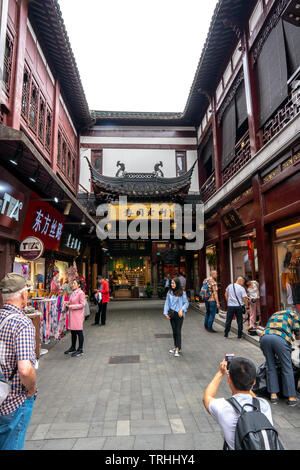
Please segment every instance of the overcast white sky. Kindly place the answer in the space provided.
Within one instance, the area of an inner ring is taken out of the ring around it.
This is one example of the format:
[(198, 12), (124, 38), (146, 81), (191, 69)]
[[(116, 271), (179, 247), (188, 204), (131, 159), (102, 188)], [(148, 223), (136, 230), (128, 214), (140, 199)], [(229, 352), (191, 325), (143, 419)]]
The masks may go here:
[(217, 0), (83, 0), (59, 0), (64, 20), (75, 57), (89, 106), (92, 110), (131, 111), (182, 112), (185, 106), (208, 31), (210, 23)]

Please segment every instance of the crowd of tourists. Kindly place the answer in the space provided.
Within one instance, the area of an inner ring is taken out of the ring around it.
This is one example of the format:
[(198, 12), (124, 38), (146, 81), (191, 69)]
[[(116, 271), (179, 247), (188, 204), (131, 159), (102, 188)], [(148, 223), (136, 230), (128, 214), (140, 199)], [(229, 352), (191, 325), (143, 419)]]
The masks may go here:
[[(281, 450), (283, 448), (273, 424), (270, 405), (278, 405), (280, 391), (287, 399), (287, 406), (297, 406), (296, 386), (291, 358), (292, 345), (295, 339), (300, 340), (300, 320), (298, 312), (293, 310), (286, 310), (272, 314), (260, 338), (260, 347), (266, 359), (266, 379), (270, 402), (260, 397), (256, 397), (252, 389), (256, 379), (256, 368), (253, 362), (245, 358), (227, 358), (221, 362), (217, 373), (205, 391), (203, 402), (208, 413), (220, 424), (225, 438), (223, 449), (258, 448), (263, 440), (266, 448)], [(27, 304), (29, 287), (24, 277), (15, 273), (9, 273), (0, 282), (0, 292), (2, 296), (3, 306), (0, 310), (0, 395), (0, 450), (18, 450), (24, 448), (26, 432), (32, 413), (34, 401), (37, 397), (35, 339), (35, 327), (24, 311)], [(258, 281), (239, 277), (235, 282), (227, 286), (225, 293), (227, 308), (224, 337), (228, 338), (232, 322), (235, 317), (238, 328), (237, 339), (243, 339), (243, 324), (248, 320), (248, 330), (254, 329), (260, 318), (260, 294)], [(166, 297), (163, 310), (164, 317), (170, 322), (173, 334), (174, 347), (169, 351), (175, 358), (180, 358), (182, 347), (182, 327), (189, 305), (185, 278), (180, 271), (174, 279), (169, 276), (165, 280)], [(86, 300), (82, 279), (76, 278), (73, 282), (73, 290), (66, 307), (69, 313), (69, 323), (71, 346), (65, 353), (77, 357), (83, 354), (83, 328), (85, 304)], [(220, 306), (217, 271), (212, 271), (210, 275), (204, 282), (199, 296), (205, 300), (206, 311), (204, 321), (204, 328), (209, 333), (216, 333), (213, 326), (217, 310)], [(109, 284), (102, 276), (98, 276), (97, 285), (94, 296), (97, 307), (93, 326), (104, 326), (106, 322), (106, 312), (109, 299)], [(248, 417), (255, 412), (259, 413), (261, 435), (259, 439), (250, 433), (243, 445), (242, 439), (237, 440), (237, 430), (239, 426), (247, 428), (248, 423), (239, 425), (246, 409)], [(221, 380), (226, 375), (232, 396), (229, 400), (215, 398)], [(278, 381), (278, 363), (281, 369), (282, 385)]]

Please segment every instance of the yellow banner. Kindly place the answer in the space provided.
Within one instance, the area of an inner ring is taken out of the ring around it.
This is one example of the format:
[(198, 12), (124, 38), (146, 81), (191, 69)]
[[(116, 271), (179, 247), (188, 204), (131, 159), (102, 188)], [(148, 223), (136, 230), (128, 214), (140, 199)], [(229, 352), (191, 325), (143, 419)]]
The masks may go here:
[(138, 203), (133, 204), (109, 204), (109, 216), (110, 220), (133, 220), (137, 218), (145, 220), (163, 220), (165, 219), (174, 220), (174, 214), (175, 204), (161, 203), (144, 203), (146, 204)]

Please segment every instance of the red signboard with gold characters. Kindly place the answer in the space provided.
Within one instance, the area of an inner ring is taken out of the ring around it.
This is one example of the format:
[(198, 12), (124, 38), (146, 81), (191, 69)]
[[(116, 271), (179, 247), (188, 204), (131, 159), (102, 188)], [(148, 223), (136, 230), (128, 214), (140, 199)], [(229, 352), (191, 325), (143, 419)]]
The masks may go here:
[(35, 236), (43, 242), (46, 249), (57, 251), (59, 248), (65, 221), (65, 216), (48, 203), (40, 199), (38, 195), (32, 192), (31, 198), (28, 207), (21, 235), (21, 241), (30, 236)]

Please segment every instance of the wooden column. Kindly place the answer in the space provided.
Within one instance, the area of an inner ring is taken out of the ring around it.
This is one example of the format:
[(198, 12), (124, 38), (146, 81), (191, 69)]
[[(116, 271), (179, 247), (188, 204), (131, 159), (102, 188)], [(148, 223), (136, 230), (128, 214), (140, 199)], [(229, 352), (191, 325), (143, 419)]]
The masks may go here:
[(15, 60), (15, 68), (14, 66), (15, 73), (13, 78), (12, 93), (12, 99), (11, 101), (12, 105), (11, 112), (8, 117), (8, 125), (16, 130), (20, 129), (23, 84), (23, 78), (25, 55), (27, 31), (28, 5), (27, 0), (21, 0), (18, 7), (18, 25), (16, 49)]
[(204, 280), (207, 276), (206, 269), (206, 249), (204, 246), (199, 252), (199, 274), (200, 290), (201, 288)]
[(219, 296), (219, 300), (223, 308), (226, 309), (225, 300), (224, 296), (226, 287), (230, 284), (230, 264), (229, 243), (229, 239), (224, 240), (222, 232), (222, 222), (219, 215), (218, 225), (219, 239), (219, 246), (218, 275), (218, 281), (220, 284)]
[(256, 230), (257, 250), (259, 274), (260, 293), (261, 313), (261, 321), (263, 326), (265, 326), (270, 316), (274, 313), (276, 308), (275, 299), (274, 274), (274, 264), (272, 244), (272, 232), (270, 227), (264, 225), (264, 218), (265, 210), (264, 199), (261, 191), (261, 187), (259, 175), (256, 175), (252, 180), (254, 203), (255, 222)]
[(54, 98), (53, 115), (52, 139), (52, 156), (51, 160), (52, 164), (52, 169), (56, 174), (57, 170), (57, 164), (58, 142), (58, 125), (59, 121), (60, 99), (60, 85), (58, 80), (56, 78), (55, 83), (55, 94)]
[(213, 97), (211, 104), (212, 108), (212, 127), (213, 135), (214, 157), (215, 174), (216, 186), (217, 191), (222, 185), (222, 139), (221, 128), (218, 126), (215, 100)]
[(243, 63), (244, 79), (246, 99), (248, 119), (249, 133), (251, 153), (252, 158), (256, 154), (261, 147), (261, 144), (259, 132), (258, 113), (259, 109), (258, 100), (256, 80), (255, 74), (251, 63), (249, 50), (247, 36), (246, 32), (244, 32), (242, 37), (243, 59)]

